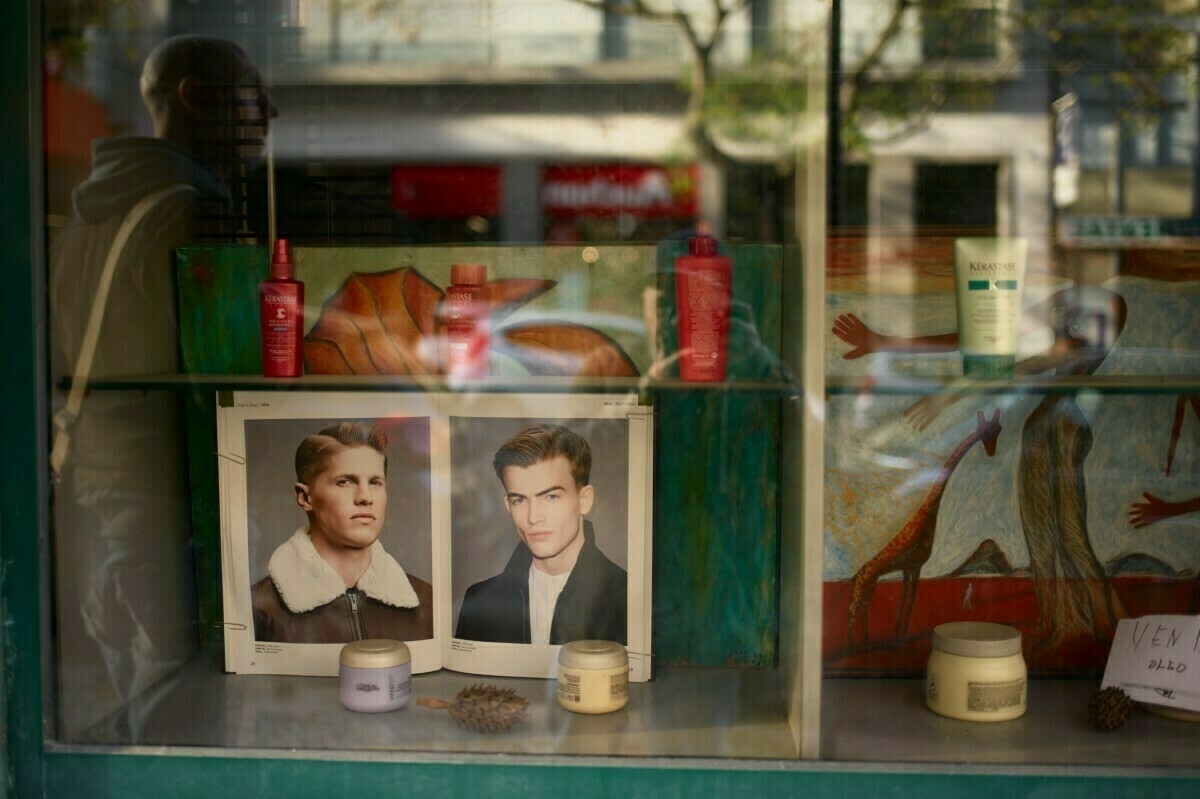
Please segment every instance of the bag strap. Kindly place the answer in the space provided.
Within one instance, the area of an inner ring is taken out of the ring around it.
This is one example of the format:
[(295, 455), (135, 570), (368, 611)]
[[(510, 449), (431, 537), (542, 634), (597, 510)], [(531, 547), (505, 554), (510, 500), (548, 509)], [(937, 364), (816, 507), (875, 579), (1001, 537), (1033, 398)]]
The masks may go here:
[(54, 415), (55, 433), (50, 459), (52, 475), (60, 476), (68, 454), (70, 443), (70, 431), (78, 417), (86, 391), (95, 356), (108, 298), (117, 266), (130, 237), (152, 209), (173, 195), (184, 191), (195, 192), (195, 188), (186, 184), (176, 184), (147, 195), (130, 210), (114, 237), (102, 269), (92, 304), (79, 355), (72, 374), (71, 383), (65, 407)]

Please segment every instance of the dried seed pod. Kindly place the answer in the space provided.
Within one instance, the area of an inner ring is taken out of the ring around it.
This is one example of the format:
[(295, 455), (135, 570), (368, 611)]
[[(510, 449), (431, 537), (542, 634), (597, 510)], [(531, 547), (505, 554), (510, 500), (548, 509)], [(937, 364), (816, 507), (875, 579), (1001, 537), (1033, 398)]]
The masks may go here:
[(1134, 705), (1133, 701), (1120, 687), (1110, 686), (1094, 693), (1088, 704), (1088, 721), (1096, 729), (1103, 731), (1109, 731), (1121, 728), (1131, 715)]
[(506, 731), (525, 719), (528, 702), (525, 698), (517, 695), (513, 689), (479, 684), (460, 690), (451, 702), (434, 698), (424, 697), (417, 700), (420, 706), (441, 710), (447, 710), (452, 718), (461, 726), (472, 731), (481, 733)]

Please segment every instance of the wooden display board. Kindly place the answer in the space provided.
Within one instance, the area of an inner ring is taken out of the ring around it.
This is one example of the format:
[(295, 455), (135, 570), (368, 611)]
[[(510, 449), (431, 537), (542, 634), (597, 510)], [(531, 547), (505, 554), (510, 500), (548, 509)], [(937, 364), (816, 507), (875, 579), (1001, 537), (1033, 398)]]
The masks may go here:
[[(659, 665), (774, 667), (778, 649), (778, 597), (780, 400), (787, 383), (779, 355), (783, 250), (774, 246), (743, 245), (725, 248), (735, 261), (735, 321), (727, 383), (714, 386), (684, 385), (671, 379), (670, 354), (675, 348), (671, 263), (687, 246), (683, 239), (656, 246), (296, 248), (296, 278), (305, 282), (308, 329), (352, 275), (382, 276), (408, 268), (437, 292), (449, 284), (449, 266), (458, 262), (486, 263), (490, 280), (540, 281), (540, 292), (516, 300), (495, 317), (499, 330), (523, 327), (548, 328), (551, 350), (583, 325), (632, 363), (634, 374), (575, 376), (557, 360), (518, 359), (531, 374), (503, 376), (453, 387), (465, 391), (559, 390), (575, 381), (582, 387), (645, 390), (652, 395), (656, 412), (654, 540), (654, 654)], [(268, 252), (264, 247), (188, 247), (177, 254), (184, 367), (193, 374), (249, 378), (260, 373), (257, 285), (268, 273)], [(219, 638), (220, 592), (213, 382), (196, 383), (189, 391), (189, 451), (201, 621), (208, 645)], [(434, 377), (350, 376), (336, 379), (340, 388), (421, 390)], [(410, 298), (406, 306), (419, 331), (429, 322), (430, 305)], [(318, 388), (336, 378), (305, 377), (277, 388)], [(614, 355), (604, 363), (624, 363)]]

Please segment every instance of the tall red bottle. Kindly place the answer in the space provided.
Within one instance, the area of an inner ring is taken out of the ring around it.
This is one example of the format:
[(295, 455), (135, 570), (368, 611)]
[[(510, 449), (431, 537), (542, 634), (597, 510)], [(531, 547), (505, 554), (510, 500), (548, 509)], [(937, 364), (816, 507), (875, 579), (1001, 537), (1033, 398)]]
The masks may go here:
[(287, 239), (278, 239), (274, 245), (270, 269), (270, 279), (259, 284), (262, 360), (263, 375), (269, 377), (299, 377), (303, 371), (302, 341), (304, 324), (304, 284), (294, 278), (293, 262)]
[(487, 266), (482, 264), (452, 264), (451, 269), (451, 285), (447, 288), (437, 311), (437, 318), (442, 345), (442, 363), (445, 374), (456, 377), (475, 378), (486, 376), (489, 371), (490, 331), (490, 293), (487, 284)]
[(732, 277), (732, 263), (729, 258), (718, 254), (718, 241), (708, 233), (707, 225), (697, 224), (697, 235), (689, 239), (689, 254), (676, 258), (675, 271), (678, 335), (681, 355), (679, 363), (680, 377), (686, 381), (724, 381), (726, 373)]

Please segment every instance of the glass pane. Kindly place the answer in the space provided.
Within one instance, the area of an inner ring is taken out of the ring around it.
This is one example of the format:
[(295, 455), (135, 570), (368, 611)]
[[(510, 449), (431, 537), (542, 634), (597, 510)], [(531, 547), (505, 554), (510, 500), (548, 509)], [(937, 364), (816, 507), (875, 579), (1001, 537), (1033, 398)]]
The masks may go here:
[[(802, 711), (782, 654), (804, 638), (777, 598), (800, 580), (779, 562), (783, 507), (779, 443), (783, 414), (796, 414), (802, 339), (791, 334), (783, 297), (800, 295), (801, 260), (821, 261), (824, 157), (827, 17), (824, 5), (800, 0), (651, 5), (540, 0), (161, 0), (131, 4), (44, 0), (49, 320), (55, 432), (49, 726), (51, 740), (76, 745), (127, 745), (796, 759), (802, 753), (793, 725), (816, 726), (815, 704)], [(571, 639), (617, 638), (632, 663), (629, 709), (594, 719), (559, 706), (557, 654)], [(397, 718), (351, 713), (338, 693), (345, 683), (375, 703), (373, 678), (339, 680), (343, 644), (377, 637), (409, 643), (412, 701)], [(587, 431), (582, 446), (495, 470), (504, 441), (542, 421)], [(524, 724), (521, 735), (477, 735), (439, 705), (479, 682), (520, 694), (476, 726)], [(520, 521), (554, 502), (568, 505), (567, 522)], [(561, 461), (572, 467), (529, 486), (514, 477)], [(720, 282), (675, 280), (695, 260)], [(688, 697), (713, 693), (714, 706), (692, 705)], [(722, 449), (735, 440), (742, 456), (729, 462)]]
[[(1113, 646), (1132, 621), (1159, 614), (1189, 622), (1196, 610), (1193, 528), (1200, 484), (1187, 459), (1195, 380), (1198, 263), (1196, 117), (1179, 89), (1195, 75), (1195, 4), (988, 2), (946, 0), (920, 4), (840, 4), (841, 47), (834, 55), (830, 226), (826, 273), (823, 550), (823, 756), (833, 760), (1183, 766), (1197, 740), (1195, 725), (1169, 726), (1156, 716), (1116, 748), (1098, 742), (1084, 721)], [(996, 624), (1014, 641), (1027, 672), (1002, 676), (1001, 652), (986, 659), (996, 671), (957, 682), (944, 656), (971, 660), (949, 623)], [(913, 14), (919, 15), (920, 58), (901, 59), (912, 52)], [(1158, 712), (1171, 703), (1160, 694), (1136, 697)], [(1019, 709), (1022, 722), (1002, 721)]]

